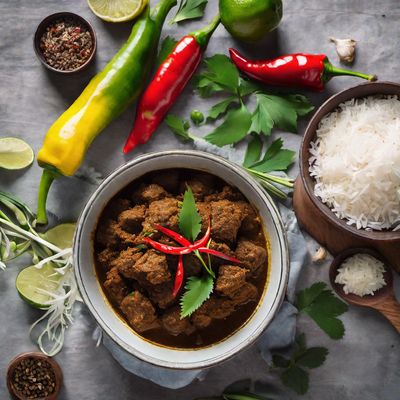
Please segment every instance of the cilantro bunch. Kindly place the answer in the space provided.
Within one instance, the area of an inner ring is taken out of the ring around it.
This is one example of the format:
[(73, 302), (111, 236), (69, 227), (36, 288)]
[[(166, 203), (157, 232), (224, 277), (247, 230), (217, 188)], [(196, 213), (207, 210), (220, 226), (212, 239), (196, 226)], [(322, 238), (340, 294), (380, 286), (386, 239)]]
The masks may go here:
[[(225, 98), (212, 106), (208, 113), (205, 124), (213, 123), (212, 131), (202, 139), (218, 147), (236, 144), (251, 135), (243, 165), (248, 172), (258, 180), (267, 191), (281, 199), (286, 199), (287, 195), (282, 187), (293, 188), (293, 180), (287, 177), (284, 173), (294, 161), (295, 152), (283, 148), (283, 142), (280, 138), (270, 145), (262, 157), (263, 138), (268, 138), (275, 127), (291, 132), (297, 132), (297, 123), (298, 117), (305, 116), (314, 108), (306, 97), (298, 94), (277, 95), (266, 92), (265, 88), (253, 82), (243, 79), (234, 65), (226, 55), (217, 54), (205, 60), (205, 68), (195, 79), (196, 90), (200, 97), (207, 98), (217, 95)], [(166, 119), (167, 124), (173, 133), (185, 141), (193, 141), (199, 139), (189, 131), (190, 125), (188, 121), (174, 115), (169, 115)], [(250, 110), (250, 105), (253, 100), (256, 104), (254, 110)], [(270, 173), (280, 171), (280, 176)]]

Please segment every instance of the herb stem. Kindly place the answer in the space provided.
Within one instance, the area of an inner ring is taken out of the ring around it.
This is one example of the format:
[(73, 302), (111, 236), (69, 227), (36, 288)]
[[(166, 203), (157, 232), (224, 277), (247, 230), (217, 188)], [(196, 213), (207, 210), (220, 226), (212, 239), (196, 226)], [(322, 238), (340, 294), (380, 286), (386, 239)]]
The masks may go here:
[(289, 178), (278, 177), (278, 176), (266, 173), (262, 173), (253, 169), (249, 168), (245, 168), (248, 172), (255, 176), (259, 177), (263, 179), (277, 183), (289, 188), (294, 188), (293, 179)]

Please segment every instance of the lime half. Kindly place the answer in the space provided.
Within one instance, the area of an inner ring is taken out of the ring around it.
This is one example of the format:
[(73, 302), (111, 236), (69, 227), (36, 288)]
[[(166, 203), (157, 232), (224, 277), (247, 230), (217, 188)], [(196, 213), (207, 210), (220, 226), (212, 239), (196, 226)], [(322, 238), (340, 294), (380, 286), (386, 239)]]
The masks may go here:
[(25, 168), (32, 164), (34, 157), (34, 153), (31, 147), (27, 143), (22, 140), (17, 138), (8, 137), (6, 138), (0, 138), (0, 168), (11, 170), (16, 170)]
[(30, 266), (22, 270), (18, 275), (16, 281), (16, 287), (19, 294), (24, 301), (36, 308), (45, 309), (49, 307), (46, 302), (50, 300), (52, 297), (42, 291), (46, 291), (52, 293), (56, 291), (59, 285), (59, 282), (63, 275), (58, 274), (52, 264), (48, 263), (39, 269), (34, 266)]
[(75, 231), (76, 225), (75, 223), (65, 223), (56, 226), (50, 229), (44, 234), (44, 238), (48, 241), (61, 249), (71, 248)]
[(129, 21), (135, 18), (140, 15), (144, 8), (148, 4), (148, 0), (87, 0), (89, 6), (93, 13), (98, 17), (105, 21), (112, 22), (124, 22)]

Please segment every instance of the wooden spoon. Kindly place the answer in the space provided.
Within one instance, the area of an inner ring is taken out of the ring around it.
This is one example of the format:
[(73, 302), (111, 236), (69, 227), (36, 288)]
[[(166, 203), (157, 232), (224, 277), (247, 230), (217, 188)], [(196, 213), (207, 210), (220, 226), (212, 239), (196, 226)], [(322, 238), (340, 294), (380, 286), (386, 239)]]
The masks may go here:
[[(331, 264), (329, 274), (331, 284), (333, 288), (339, 296), (349, 303), (360, 306), (367, 307), (377, 310), (384, 315), (400, 334), (400, 306), (395, 297), (393, 286), (393, 276), (390, 264), (385, 259), (381, 254), (371, 249), (365, 248), (354, 248), (352, 249), (348, 249), (338, 254)], [(337, 275), (337, 270), (346, 259), (358, 253), (371, 255), (384, 263), (385, 267), (384, 277), (386, 284), (384, 287), (378, 290), (372, 295), (366, 295), (362, 297), (351, 293), (346, 294), (343, 289), (343, 285), (336, 283), (335, 279)]]

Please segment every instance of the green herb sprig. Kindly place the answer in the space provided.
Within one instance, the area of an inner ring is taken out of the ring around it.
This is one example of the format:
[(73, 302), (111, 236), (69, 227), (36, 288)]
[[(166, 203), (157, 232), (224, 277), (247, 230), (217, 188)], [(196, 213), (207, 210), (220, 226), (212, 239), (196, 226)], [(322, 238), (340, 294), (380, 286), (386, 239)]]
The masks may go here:
[(273, 354), (273, 362), (274, 368), (278, 369), (281, 382), (286, 386), (292, 389), (297, 393), (301, 395), (305, 394), (308, 390), (309, 386), (309, 374), (308, 369), (314, 369), (320, 367), (325, 361), (328, 354), (328, 349), (324, 347), (315, 347), (307, 348), (306, 343), (306, 339), (304, 334), (301, 334), (296, 337), (295, 344), (295, 349), (290, 359), (289, 359), (279, 354)]
[[(206, 263), (197, 249), (193, 254), (200, 260), (206, 272), (202, 277), (190, 277), (185, 287), (186, 290), (181, 299), (181, 318), (189, 316), (201, 306), (210, 296), (213, 290), (215, 274), (210, 263)], [(192, 191), (190, 187), (188, 187), (184, 194), (183, 200), (179, 215), (179, 228), (182, 235), (187, 239), (194, 242), (200, 233), (202, 220), (196, 205), (195, 199)]]
[(170, 24), (183, 22), (183, 21), (195, 19), (203, 17), (205, 9), (208, 3), (208, 0), (181, 0), (178, 9), (177, 13), (174, 18), (170, 22)]
[(317, 282), (310, 287), (303, 290), (297, 294), (296, 305), (299, 311), (310, 316), (323, 331), (331, 338), (336, 340), (341, 338), (344, 336), (345, 330), (343, 323), (340, 319), (336, 318), (348, 310), (348, 305), (333, 294), (332, 290), (327, 289), (327, 285), (323, 282)]

